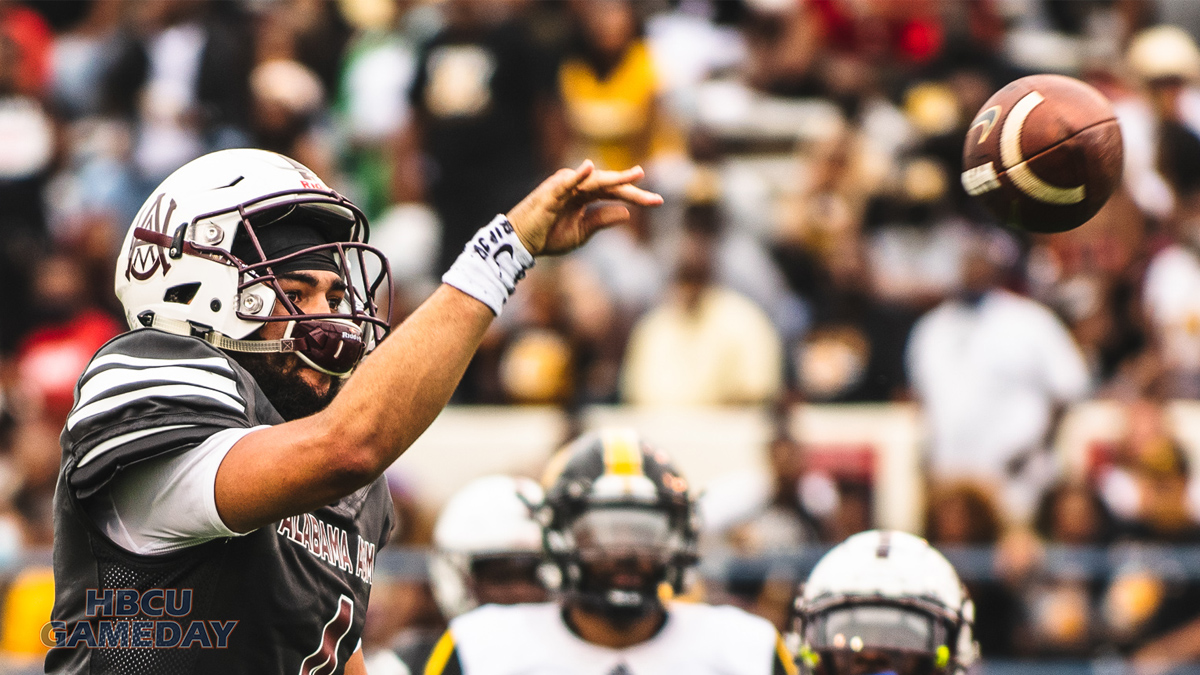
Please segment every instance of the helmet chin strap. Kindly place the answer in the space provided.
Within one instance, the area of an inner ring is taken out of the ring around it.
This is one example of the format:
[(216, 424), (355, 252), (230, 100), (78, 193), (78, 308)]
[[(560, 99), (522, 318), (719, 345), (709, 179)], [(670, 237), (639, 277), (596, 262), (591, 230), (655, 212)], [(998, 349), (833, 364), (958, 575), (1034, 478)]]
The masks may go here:
[(642, 596), (638, 601), (627, 604), (614, 602), (610, 592), (601, 593), (575, 590), (568, 591), (568, 595), (578, 607), (591, 614), (601, 616), (615, 628), (626, 629), (655, 611), (663, 608), (662, 602), (656, 597), (650, 598), (640, 593), (636, 594)]
[[(288, 337), (278, 340), (246, 340), (234, 339), (214, 330), (202, 330), (190, 322), (166, 317), (155, 313), (147, 326), (173, 334), (197, 337), (221, 349), (247, 353), (293, 353), (297, 351), (296, 339)], [(289, 336), (294, 321), (289, 323), (287, 333)]]
[(189, 322), (154, 314), (147, 326), (170, 333), (195, 337), (199, 338), (220, 349), (245, 353), (293, 353), (307, 365), (320, 372), (336, 377), (349, 377), (350, 371), (341, 373), (330, 370), (317, 364), (303, 352), (308, 344), (305, 337), (292, 337), (298, 321), (294, 320), (287, 322), (284, 337), (277, 340), (254, 340), (234, 339), (214, 330), (202, 330)]

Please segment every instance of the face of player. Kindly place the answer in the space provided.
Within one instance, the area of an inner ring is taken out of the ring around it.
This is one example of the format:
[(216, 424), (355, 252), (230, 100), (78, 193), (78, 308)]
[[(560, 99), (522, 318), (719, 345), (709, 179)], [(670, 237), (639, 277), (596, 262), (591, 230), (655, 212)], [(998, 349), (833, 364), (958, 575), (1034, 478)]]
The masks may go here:
[(579, 518), (571, 529), (578, 547), (583, 577), (582, 590), (598, 594), (610, 593), (618, 598), (620, 592), (656, 595), (659, 583), (663, 580), (670, 548), (671, 531), (667, 515), (657, 511), (638, 509), (609, 509), (599, 508), (590, 511)]
[(585, 578), (585, 590), (603, 592), (612, 590), (645, 593), (656, 593), (658, 585), (663, 575), (664, 567), (660, 557), (654, 554), (632, 551), (624, 551), (584, 557), (581, 563)]
[(935, 671), (932, 657), (900, 653), (887, 650), (873, 650), (868, 648), (858, 652), (842, 651), (823, 654), (821, 665), (818, 669), (823, 675), (932, 675)]
[[(249, 371), (273, 405), (285, 420), (297, 419), (320, 412), (333, 399), (341, 385), (342, 380), (313, 369), (293, 354), (274, 353), (262, 354), (230, 353), (238, 362)], [(308, 314), (336, 312), (346, 292), (346, 285), (338, 274), (324, 270), (301, 270), (279, 275), (279, 284), (288, 298), (299, 311)], [(274, 340), (282, 338), (286, 330), (287, 322), (267, 322), (260, 330), (261, 340)], [(278, 301), (272, 314), (287, 315), (287, 309)]]
[(830, 609), (818, 615), (806, 629), (807, 640), (820, 656), (818, 672), (824, 675), (931, 675), (936, 672), (934, 654), (946, 644), (949, 637), (947, 624), (929, 613), (896, 606), (857, 605)]
[[(338, 274), (324, 270), (303, 270), (279, 275), (279, 284), (284, 293), (297, 309), (304, 313), (309, 314), (337, 312), (340, 305), (346, 294), (346, 285)], [(266, 325), (263, 330), (264, 339), (277, 339), (283, 335), (285, 325), (281, 322), (275, 322)], [(278, 302), (272, 314), (277, 315), (285, 315), (288, 311)], [(268, 331), (278, 334), (268, 335)]]
[(534, 554), (519, 554), (515, 555), (491, 556), (475, 559), (471, 565), (471, 581), (474, 594), (480, 604), (512, 604), (542, 602), (546, 600), (548, 595), (538, 576), (538, 569), (543, 562), (542, 557)]

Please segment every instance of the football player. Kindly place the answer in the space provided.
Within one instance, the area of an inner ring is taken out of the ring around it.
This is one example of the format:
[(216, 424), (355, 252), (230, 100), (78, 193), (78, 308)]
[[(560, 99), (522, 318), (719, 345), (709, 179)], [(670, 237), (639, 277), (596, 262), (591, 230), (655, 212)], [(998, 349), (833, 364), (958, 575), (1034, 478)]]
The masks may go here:
[[(542, 548), (541, 526), (534, 518), (534, 512), (543, 502), (543, 489), (529, 478), (492, 475), (474, 480), (458, 491), (439, 514), (434, 530), (434, 550), (429, 563), (429, 571), (434, 597), (443, 616), (449, 620), (484, 604), (514, 604), (546, 601), (549, 595), (539, 573), (546, 561)], [(425, 663), (438, 635), (434, 635), (419, 655), (409, 652), (400, 656), (418, 672)]]
[(548, 593), (538, 574), (544, 560), (540, 525), (534, 518), (534, 511), (543, 503), (543, 491), (536, 482), (527, 478), (493, 475), (474, 480), (458, 491), (439, 514), (434, 531), (434, 552), (428, 565), (434, 596), (443, 615), (449, 620), (483, 604), (513, 604), (545, 601)]
[(696, 563), (697, 519), (688, 486), (663, 453), (647, 446), (633, 430), (610, 430), (581, 436), (552, 459), (545, 505), (539, 510), (545, 550), (559, 572), (560, 602), (504, 606), (488, 605), (455, 618), (427, 661), (425, 675), (514, 675), (521, 673), (624, 675), (694, 674), (765, 675), (795, 672), (795, 665), (771, 623), (735, 608), (663, 601), (665, 597), (682, 592), (689, 569)]
[[(429, 573), (434, 597), (443, 616), (448, 620), (484, 604), (510, 604), (545, 601), (549, 595), (539, 573), (546, 561), (542, 551), (541, 525), (534, 519), (534, 510), (543, 502), (543, 490), (534, 480), (503, 475), (490, 475), (473, 480), (455, 493), (439, 514), (434, 529), (434, 551), (429, 561)], [(364, 655), (368, 672), (404, 674), (421, 671), (441, 633), (418, 631), (408, 632), (393, 650), (382, 650)]]
[[(537, 255), (564, 252), (582, 244), (593, 231), (629, 217), (621, 201), (656, 206), (662, 198), (633, 186), (642, 171), (598, 172), (590, 163), (557, 172), (511, 210), (480, 230), (442, 279), (444, 284), (382, 343), (387, 324), (374, 300), (390, 286), (386, 260), (367, 243), (368, 226), (360, 210), (303, 166), (274, 152), (241, 149), (217, 152), (192, 161), (168, 177), (142, 206), (126, 237), (115, 272), (116, 290), (132, 329), (100, 348), (77, 384), (75, 404), (62, 435), (63, 456), (55, 498), (55, 604), (48, 632), (48, 673), (234, 673), (323, 675), (364, 672), (359, 644), (377, 550), (387, 540), (392, 505), (381, 473), (417, 438), (445, 405), (484, 333)], [(588, 209), (599, 198), (611, 203)]]
[(814, 675), (934, 675), (966, 673), (976, 660), (979, 648), (973, 637), (974, 607), (951, 564), (922, 538), (899, 531), (873, 530), (855, 534), (825, 554), (811, 572), (796, 601), (794, 627), (800, 643), (799, 654), (802, 671)]

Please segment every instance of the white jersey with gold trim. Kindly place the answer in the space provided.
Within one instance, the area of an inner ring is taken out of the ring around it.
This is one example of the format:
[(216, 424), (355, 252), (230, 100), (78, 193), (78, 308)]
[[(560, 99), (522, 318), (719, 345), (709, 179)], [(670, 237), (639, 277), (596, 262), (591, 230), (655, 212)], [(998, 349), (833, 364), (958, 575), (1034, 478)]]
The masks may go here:
[(504, 606), (488, 605), (455, 618), (424, 672), (439, 675), (461, 672), (467, 675), (669, 675), (771, 675), (778, 672), (794, 672), (794, 666), (781, 668), (780, 660), (786, 656), (777, 632), (770, 622), (733, 607), (672, 602), (668, 608), (668, 619), (659, 633), (646, 642), (624, 649), (613, 649), (591, 644), (576, 636), (564, 622), (561, 606), (555, 603)]

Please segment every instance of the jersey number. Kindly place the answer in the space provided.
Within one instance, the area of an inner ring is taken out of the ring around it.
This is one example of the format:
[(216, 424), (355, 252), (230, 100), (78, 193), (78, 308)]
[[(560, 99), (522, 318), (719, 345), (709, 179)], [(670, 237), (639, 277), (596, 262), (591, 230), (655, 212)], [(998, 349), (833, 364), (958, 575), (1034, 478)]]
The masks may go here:
[(353, 599), (341, 594), (336, 613), (325, 625), (322, 634), (320, 644), (315, 652), (305, 658), (301, 665), (300, 675), (330, 675), (335, 672), (338, 664), (338, 658), (337, 651), (341, 641), (349, 631), (353, 622)]

